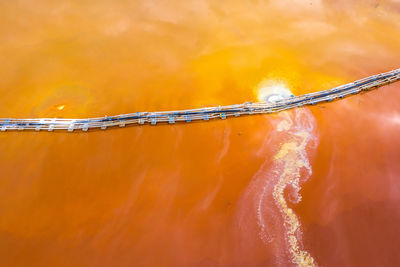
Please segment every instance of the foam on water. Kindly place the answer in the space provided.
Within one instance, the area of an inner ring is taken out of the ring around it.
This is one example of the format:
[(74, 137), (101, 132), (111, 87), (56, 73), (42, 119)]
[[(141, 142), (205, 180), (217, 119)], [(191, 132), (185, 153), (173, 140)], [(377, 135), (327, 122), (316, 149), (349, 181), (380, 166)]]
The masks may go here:
[[(268, 156), (255, 174), (239, 202), (238, 221), (240, 230), (247, 230), (256, 227), (259, 237), (265, 245), (272, 250), (275, 257), (274, 265), (287, 265), (289, 261), (298, 266), (315, 266), (316, 262), (310, 253), (304, 249), (302, 242), (301, 224), (298, 217), (290, 207), (288, 202), (295, 204), (301, 202), (301, 185), (309, 178), (312, 173), (308, 155), (314, 151), (318, 142), (318, 138), (315, 127), (315, 120), (311, 112), (306, 107), (280, 113), (272, 120), (273, 131), (267, 136), (269, 143), (278, 145), (272, 159)], [(245, 244), (253, 241), (247, 237)]]
[[(275, 183), (272, 192), (275, 204), (279, 210), (284, 222), (285, 232), (285, 239), (287, 243), (288, 249), (291, 255), (292, 262), (300, 266), (315, 266), (315, 262), (309, 252), (301, 249), (301, 236), (300, 223), (298, 218), (288, 204), (284, 194), (285, 189), (290, 186), (293, 191), (291, 197), (292, 202), (297, 203), (301, 201), (301, 195), (299, 194), (301, 181), (305, 180), (310, 176), (312, 172), (306, 151), (306, 146), (313, 137), (312, 128), (310, 128), (310, 116), (312, 120), (312, 115), (308, 110), (295, 110), (295, 121), (290, 123), (290, 127), (286, 130), (288, 134), (286, 142), (282, 144), (279, 150), (274, 157), (276, 174)], [(279, 125), (284, 124), (289, 125), (285, 119), (279, 123), (277, 131), (280, 132), (284, 130)], [(301, 175), (302, 168), (306, 170), (305, 174)]]

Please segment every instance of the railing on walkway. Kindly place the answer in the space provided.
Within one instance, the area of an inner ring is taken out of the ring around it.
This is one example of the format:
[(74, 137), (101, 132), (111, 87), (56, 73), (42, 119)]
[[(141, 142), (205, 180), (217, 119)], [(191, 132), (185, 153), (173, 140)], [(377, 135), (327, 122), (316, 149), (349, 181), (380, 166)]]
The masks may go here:
[(225, 119), (229, 117), (237, 117), (242, 115), (263, 114), (274, 113), (285, 110), (308, 105), (314, 105), (323, 102), (327, 102), (353, 95), (389, 84), (400, 80), (400, 68), (392, 71), (375, 75), (347, 84), (327, 90), (292, 97), (272, 102), (259, 102), (255, 103), (247, 102), (242, 104), (194, 109), (185, 110), (154, 112), (140, 112), (95, 118), (81, 119), (67, 119), (49, 118), (27, 119), (0, 118), (0, 131), (15, 130), (34, 130), (38, 131), (43, 130), (51, 131), (56, 130), (66, 130), (70, 132), (78, 129), (84, 131), (96, 128), (104, 129), (117, 126), (122, 127), (132, 124), (147, 124), (155, 125), (159, 123), (166, 123), (173, 124), (177, 122), (189, 122), (199, 120), (209, 121), (216, 118)]

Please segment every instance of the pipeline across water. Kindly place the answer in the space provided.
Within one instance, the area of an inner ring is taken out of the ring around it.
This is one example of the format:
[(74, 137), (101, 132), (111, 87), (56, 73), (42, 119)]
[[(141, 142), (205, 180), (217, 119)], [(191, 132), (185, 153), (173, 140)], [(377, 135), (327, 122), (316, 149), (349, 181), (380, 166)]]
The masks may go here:
[(66, 130), (70, 132), (77, 130), (87, 131), (90, 129), (106, 129), (112, 127), (125, 127), (126, 125), (137, 124), (137, 125), (148, 124), (155, 125), (159, 123), (166, 123), (173, 124), (177, 122), (206, 121), (218, 118), (223, 119), (245, 115), (276, 113), (284, 110), (336, 100), (380, 87), (400, 80), (400, 69), (396, 69), (388, 72), (375, 75), (350, 83), (330, 89), (321, 91), (287, 98), (271, 102), (259, 102), (253, 103), (249, 102), (234, 105), (172, 111), (150, 112), (140, 112), (95, 118), (77, 119), (42, 118), (30, 119), (0, 118), (0, 130), (4, 132), (8, 130), (33, 130), (37, 131), (44, 130), (50, 131), (57, 130)]

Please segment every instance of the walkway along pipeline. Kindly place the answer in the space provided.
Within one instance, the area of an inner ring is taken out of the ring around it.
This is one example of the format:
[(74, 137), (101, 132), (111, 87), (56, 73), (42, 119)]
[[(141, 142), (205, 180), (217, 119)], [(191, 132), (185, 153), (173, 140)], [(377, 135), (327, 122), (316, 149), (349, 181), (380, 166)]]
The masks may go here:
[(37, 131), (44, 130), (50, 131), (57, 130), (66, 130), (69, 132), (76, 130), (88, 131), (90, 129), (106, 129), (110, 127), (122, 127), (132, 124), (148, 124), (155, 125), (159, 123), (166, 123), (173, 124), (176, 122), (207, 121), (218, 118), (223, 119), (245, 115), (276, 113), (285, 110), (308, 105), (314, 105), (319, 103), (332, 101), (374, 89), (400, 80), (400, 69), (399, 69), (375, 75), (350, 83), (330, 89), (303, 95), (295, 96), (271, 102), (261, 102), (253, 103), (249, 102), (234, 105), (202, 108), (185, 110), (153, 112), (140, 112), (95, 118), (81, 119), (69, 119), (47, 118), (27, 119), (5, 118), (0, 118), (0, 131), (15, 130), (33, 130)]

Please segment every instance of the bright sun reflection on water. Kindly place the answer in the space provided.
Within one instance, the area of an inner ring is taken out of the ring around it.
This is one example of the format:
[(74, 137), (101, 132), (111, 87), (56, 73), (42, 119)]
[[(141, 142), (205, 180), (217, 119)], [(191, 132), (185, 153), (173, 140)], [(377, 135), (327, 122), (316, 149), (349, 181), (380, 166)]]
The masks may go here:
[(62, 110), (65, 108), (65, 105), (58, 105), (56, 108), (61, 111)]

